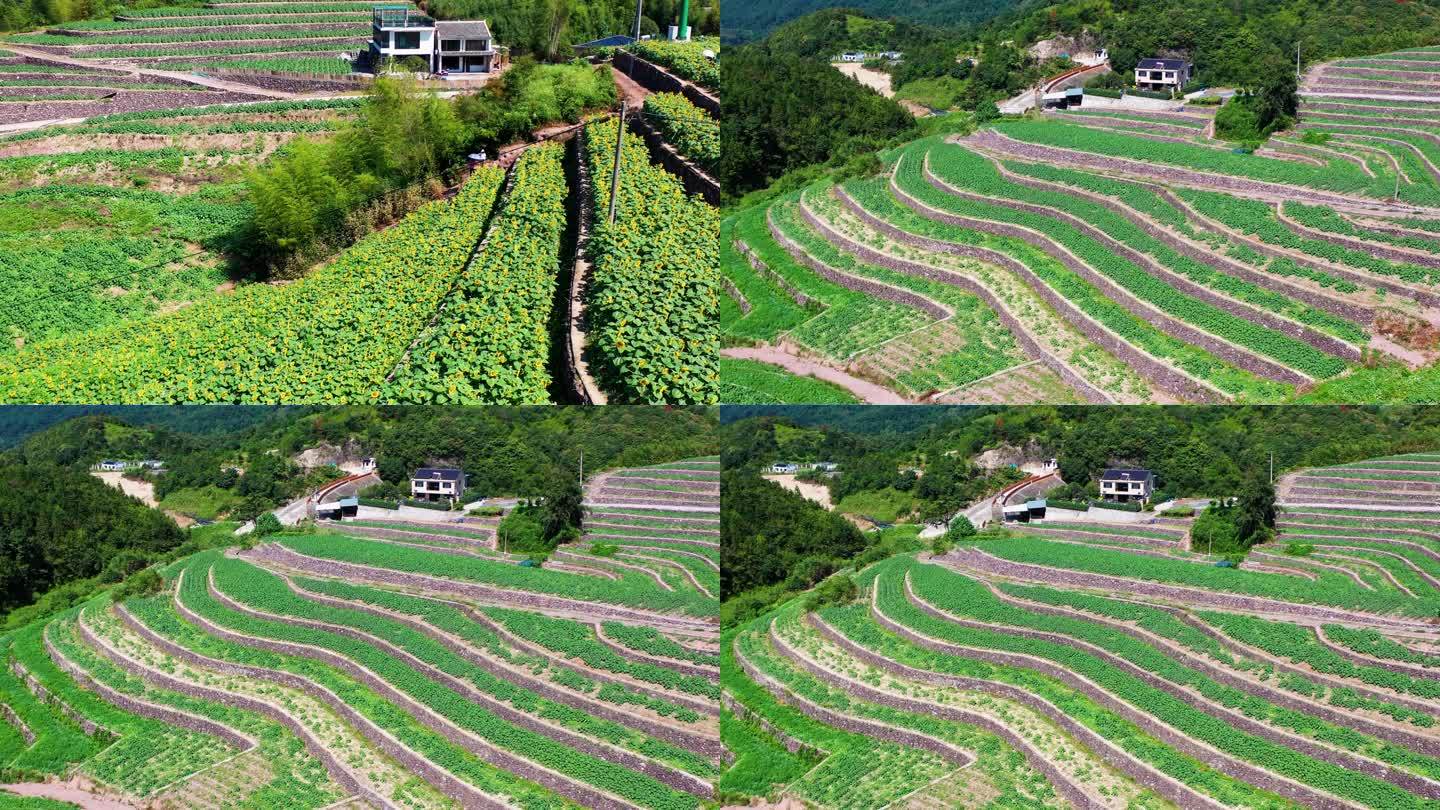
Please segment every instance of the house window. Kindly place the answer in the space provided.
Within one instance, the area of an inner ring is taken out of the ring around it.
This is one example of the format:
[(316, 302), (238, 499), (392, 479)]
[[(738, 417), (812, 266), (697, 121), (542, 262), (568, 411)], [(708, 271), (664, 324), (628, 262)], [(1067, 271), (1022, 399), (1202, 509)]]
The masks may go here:
[(394, 32), (394, 48), (399, 49), (419, 49), (420, 36), (419, 32)]
[(459, 51), (461, 48), (461, 41), (453, 39), (445, 39), (441, 41), (441, 51)]
[(470, 51), (483, 51), (488, 50), (488, 40), (480, 39), (476, 39), (474, 40), (466, 40), (465, 45), (465, 50)]

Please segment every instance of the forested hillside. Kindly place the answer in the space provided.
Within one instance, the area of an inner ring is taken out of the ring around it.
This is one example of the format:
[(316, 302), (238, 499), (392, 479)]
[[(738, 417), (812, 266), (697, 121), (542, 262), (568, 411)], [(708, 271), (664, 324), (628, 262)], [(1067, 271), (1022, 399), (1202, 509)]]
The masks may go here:
[(1020, 5), (1020, 0), (870, 0), (782, 0), (774, 3), (745, 2), (732, 5), (726, 12), (722, 26), (722, 37), (725, 42), (738, 44), (762, 38), (784, 23), (817, 11), (833, 8), (852, 8), (875, 16), (892, 17), (933, 25), (951, 27), (981, 23)]

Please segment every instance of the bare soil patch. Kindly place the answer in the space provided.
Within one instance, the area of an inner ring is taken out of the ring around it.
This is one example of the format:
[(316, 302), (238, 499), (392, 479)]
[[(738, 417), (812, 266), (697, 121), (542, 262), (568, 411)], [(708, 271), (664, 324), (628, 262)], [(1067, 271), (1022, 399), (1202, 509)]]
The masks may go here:
[(828, 488), (820, 484), (798, 480), (795, 475), (783, 474), (771, 474), (762, 476), (766, 479), (777, 483), (785, 488), (796, 492), (806, 498), (820, 504), (827, 509), (833, 508)]

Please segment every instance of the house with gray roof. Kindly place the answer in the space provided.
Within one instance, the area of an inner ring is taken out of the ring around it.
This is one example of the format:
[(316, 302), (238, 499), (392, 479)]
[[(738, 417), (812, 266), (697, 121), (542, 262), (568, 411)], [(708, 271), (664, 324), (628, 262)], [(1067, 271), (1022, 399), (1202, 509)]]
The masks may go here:
[(390, 59), (403, 60), (409, 57), (418, 57), (425, 60), (431, 73), (483, 74), (492, 72), (504, 59), (496, 46), (486, 21), (439, 21), (407, 5), (381, 5), (372, 8), (372, 39), (370, 47), (372, 65), (380, 66)]
[(1135, 72), (1136, 88), (1154, 91), (1172, 91), (1181, 88), (1188, 83), (1193, 72), (1193, 64), (1183, 59), (1169, 58), (1146, 58), (1139, 60)]

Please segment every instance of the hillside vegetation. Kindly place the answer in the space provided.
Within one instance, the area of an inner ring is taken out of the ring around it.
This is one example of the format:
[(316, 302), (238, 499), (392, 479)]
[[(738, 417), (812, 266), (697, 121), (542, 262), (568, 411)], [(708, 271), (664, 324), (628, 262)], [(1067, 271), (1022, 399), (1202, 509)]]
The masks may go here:
[[(723, 604), (722, 683), (726, 697), (721, 736), (737, 757), (718, 782), (728, 803), (803, 801), (835, 808), (875, 807), (897, 802), (960, 807), (999, 802), (1035, 807), (1344, 805), (1375, 808), (1423, 807), (1430, 801), (1437, 687), (1433, 618), (1440, 603), (1440, 550), (1433, 536), (1440, 464), (1433, 421), (1420, 410), (1209, 408), (934, 408), (928, 424), (900, 434), (810, 427), (816, 408), (798, 425), (762, 416), (728, 424), (725, 453), (755, 470), (763, 458), (841, 459), (841, 482), (871, 457), (894, 474), (894, 457), (924, 464), (923, 484), (936, 475), (942, 458), (966, 460), (983, 448), (1031, 462), (1056, 454), (1064, 484), (1045, 474), (980, 498), (968, 514), (986, 523), (996, 509), (1049, 493), (1047, 516), (979, 530), (960, 517), (932, 541), (903, 543), (895, 531), (873, 534), (865, 551), (837, 563), (807, 588), (745, 593)], [(1154, 468), (1167, 494), (1200, 494), (1199, 512), (1060, 511), (1055, 492), (1092, 484), (1099, 466)], [(1275, 451), (1275, 507), (1240, 545), (1222, 548), (1214, 530), (1264, 499), (1269, 481), (1238, 477), (1263, 468)], [(781, 537), (805, 509), (723, 513), (748, 535)]]

